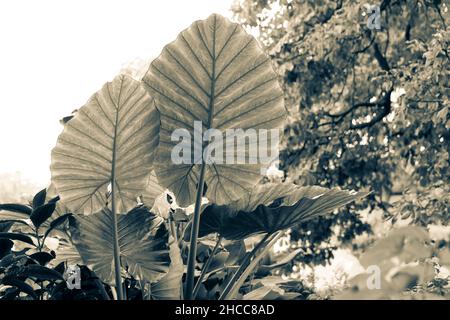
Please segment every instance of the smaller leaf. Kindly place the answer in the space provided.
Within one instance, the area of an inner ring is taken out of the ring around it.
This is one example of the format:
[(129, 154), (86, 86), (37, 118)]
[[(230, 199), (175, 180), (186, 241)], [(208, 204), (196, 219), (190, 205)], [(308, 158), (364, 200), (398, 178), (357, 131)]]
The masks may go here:
[(24, 267), (18, 272), (19, 277), (20, 276), (31, 277), (38, 279), (36, 280), (49, 280), (47, 281), (56, 280), (64, 280), (63, 276), (58, 272), (52, 269), (50, 269), (46, 267), (38, 265), (28, 265)]
[(58, 196), (57, 196), (53, 198), (52, 198), (47, 202), (50, 203), (58, 203), (56, 202), (60, 201), (60, 197)]
[(29, 244), (34, 245), (34, 243), (32, 239), (28, 236), (23, 234), (17, 233), (1, 232), (0, 235), (0, 239), (4, 239), (15, 240), (21, 241)]
[(60, 273), (60, 274), (64, 274), (65, 270), (65, 262), (60, 262), (60, 263), (56, 265), (53, 269), (54, 270)]
[(189, 221), (189, 216), (187, 215), (185, 210), (180, 208), (176, 208), (171, 214), (171, 219), (172, 217), (173, 221), (180, 222), (185, 222)]
[(31, 220), (36, 228), (37, 228), (49, 218), (53, 213), (55, 211), (56, 205), (55, 203), (49, 203), (35, 209), (32, 213), (30, 217)]
[(28, 206), (20, 204), (0, 204), (0, 211), (4, 210), (7, 211), (18, 213), (22, 213), (28, 215), (28, 216), (32, 213), (32, 209)]
[[(22, 220), (9, 219), (7, 220), (0, 220), (0, 223), (7, 223), (11, 225), (11, 226), (17, 223), (24, 225), (28, 227), (30, 227), (30, 226), (26, 221)], [(0, 227), (0, 231), (5, 232), (5, 230), (2, 231)], [(9, 231), (9, 228), (8, 229)]]
[(45, 252), (37, 252), (33, 254), (29, 257), (37, 261), (40, 265), (44, 266), (48, 263), (55, 258), (54, 252), (52, 256), (52, 254)]
[(46, 189), (44, 189), (37, 193), (33, 199), (32, 204), (33, 208), (35, 209), (45, 204), (46, 194), (47, 194)]
[(171, 262), (168, 273), (155, 283), (151, 284), (151, 295), (153, 299), (158, 300), (180, 300), (181, 296), (182, 279), (184, 268), (183, 261), (181, 255), (180, 250), (176, 242), (173, 242), (170, 246), (170, 256)]
[(12, 288), (7, 288), (4, 292), (4, 294), (2, 298), (2, 300), (10, 300), (8, 301), (16, 300), (17, 297), (20, 292), (21, 291), (14, 287), (10, 287)]
[(3, 279), (2, 284), (5, 285), (12, 286), (18, 288), (20, 291), (25, 293), (32, 297), (33, 299), (37, 300), (38, 298), (34, 291), (34, 290), (31, 286), (24, 282), (17, 279), (9, 278)]
[(70, 214), (65, 214), (57, 218), (51, 222), (49, 227), (46, 231), (44, 237), (44, 241), (50, 233), (52, 231), (56, 228), (58, 227), (66, 221), (73, 215), (69, 213)]

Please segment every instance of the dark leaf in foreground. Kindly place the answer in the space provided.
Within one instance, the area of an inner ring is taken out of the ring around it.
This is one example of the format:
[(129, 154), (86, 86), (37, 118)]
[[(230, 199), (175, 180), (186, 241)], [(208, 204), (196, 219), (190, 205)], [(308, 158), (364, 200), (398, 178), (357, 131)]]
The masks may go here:
[(62, 275), (58, 272), (52, 269), (50, 269), (46, 267), (38, 265), (28, 265), (19, 270), (17, 276), (24, 277), (32, 277), (42, 281), (45, 280), (51, 281), (54, 280), (64, 280)]
[(17, 233), (0, 232), (0, 239), (4, 239), (15, 240), (21, 241), (29, 244), (34, 245), (33, 240), (28, 236), (23, 234)]
[(9, 278), (3, 280), (2, 283), (4, 285), (12, 286), (18, 288), (20, 291), (25, 293), (32, 297), (33, 299), (37, 300), (38, 298), (34, 291), (34, 289), (28, 284), (20, 280), (16, 279)]
[(22, 213), (28, 215), (29, 215), (32, 213), (32, 209), (28, 206), (20, 204), (0, 204), (0, 211), (5, 210), (3, 211), (8, 211), (16, 213)]
[(30, 255), (30, 259), (31, 258), (37, 261), (40, 265), (44, 266), (45, 265), (55, 258), (55, 257), (54, 253), (53, 255), (49, 253), (45, 252), (37, 252), (35, 253)]
[(5, 256), (10, 253), (12, 248), (14, 244), (11, 240), (7, 239), (0, 239), (0, 259), (1, 259)]
[(30, 217), (31, 221), (32, 221), (34, 226), (38, 227), (48, 219), (53, 213), (55, 211), (56, 205), (55, 203), (48, 203), (37, 208), (33, 211)]
[(34, 196), (32, 203), (33, 208), (35, 209), (45, 204), (46, 194), (47, 196), (47, 191), (48, 190), (44, 189), (42, 190)]

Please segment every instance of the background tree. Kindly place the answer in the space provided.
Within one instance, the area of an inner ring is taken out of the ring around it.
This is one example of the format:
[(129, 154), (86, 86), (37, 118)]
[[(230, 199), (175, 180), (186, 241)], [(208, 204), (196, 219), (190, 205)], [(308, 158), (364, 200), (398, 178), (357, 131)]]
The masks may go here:
[[(277, 66), (284, 86), (286, 103), (291, 113), (290, 120), (285, 129), (285, 146), (281, 156), (281, 169), (285, 171), (285, 178), (300, 184), (318, 184), (329, 187), (338, 186), (353, 189), (369, 189), (374, 192), (362, 206), (349, 208), (341, 215), (315, 220), (292, 231), (291, 238), (300, 241), (304, 253), (297, 256), (304, 262), (322, 262), (331, 257), (332, 247), (330, 240), (333, 236), (341, 242), (349, 242), (358, 234), (370, 231), (370, 226), (362, 222), (355, 213), (364, 208), (382, 210), (386, 219), (408, 219), (412, 223), (425, 226), (431, 223), (447, 224), (450, 216), (450, 177), (449, 162), (450, 140), (449, 85), (449, 4), (445, 1), (414, 1), (410, 0), (390, 1), (376, 1), (258, 0), (235, 1), (233, 9), (237, 20), (256, 32)], [(372, 13), (368, 9), (368, 4), (380, 6), (380, 30), (369, 28), (367, 22)]]

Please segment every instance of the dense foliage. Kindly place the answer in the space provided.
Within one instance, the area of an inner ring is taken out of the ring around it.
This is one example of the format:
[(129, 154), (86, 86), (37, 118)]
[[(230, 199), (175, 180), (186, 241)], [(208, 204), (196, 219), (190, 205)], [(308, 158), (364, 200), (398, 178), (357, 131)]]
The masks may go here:
[[(278, 66), (279, 74), (283, 81), (286, 102), (292, 116), (285, 130), (285, 148), (282, 154), (281, 165), (287, 179), (303, 185), (317, 184), (329, 187), (337, 186), (353, 189), (369, 188), (374, 191), (365, 204), (351, 210), (351, 214), (338, 215), (331, 218), (321, 218), (294, 230), (294, 239), (309, 239), (303, 251), (314, 252), (315, 259), (302, 259), (306, 262), (321, 262), (330, 255), (333, 244), (326, 245), (334, 235), (344, 244), (363, 232), (370, 232), (370, 227), (355, 216), (356, 210), (368, 207), (372, 210), (382, 210), (385, 218), (404, 219), (421, 226), (436, 223), (448, 224), (450, 214), (450, 162), (449, 63), (450, 19), (448, 3), (444, 1), (389, 0), (372, 1), (247, 0), (235, 2), (234, 9), (237, 19), (258, 34), (273, 60)], [(380, 5), (380, 30), (367, 27), (372, 11), (368, 10), (369, 5)]]

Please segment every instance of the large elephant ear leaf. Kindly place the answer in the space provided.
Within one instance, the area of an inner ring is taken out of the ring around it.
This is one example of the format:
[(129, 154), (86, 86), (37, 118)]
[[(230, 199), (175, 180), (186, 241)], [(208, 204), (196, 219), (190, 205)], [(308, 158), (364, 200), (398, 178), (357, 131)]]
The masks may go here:
[(111, 82), (106, 83), (101, 90), (92, 96), (85, 106), (81, 107), (73, 119), (67, 123), (52, 153), (52, 180), (63, 203), (74, 212), (92, 213), (101, 210), (107, 202), (107, 193), (113, 177), (115, 181), (115, 195), (118, 211), (127, 212), (136, 205), (136, 198), (144, 189), (153, 164), (155, 150), (159, 140), (159, 116), (153, 100), (142, 86), (140, 82), (123, 75), (119, 75)]
[[(184, 207), (194, 203), (202, 159), (197, 152), (202, 146), (194, 141), (194, 147), (188, 146), (192, 151), (187, 163), (175, 164), (171, 159), (172, 152), (179, 141), (172, 141), (171, 136), (174, 130), (182, 129), (189, 133), (191, 137), (198, 136), (200, 130), (215, 129), (224, 132), (228, 129), (278, 129), (283, 122), (286, 116), (282, 91), (270, 60), (252, 36), (248, 35), (242, 27), (214, 13), (208, 19), (195, 22), (180, 34), (176, 40), (165, 47), (159, 57), (153, 61), (143, 80), (145, 86), (157, 102), (157, 106), (161, 113), (161, 141), (155, 166), (159, 181), (165, 187), (173, 191), (179, 204)], [(206, 164), (205, 179), (207, 187), (206, 197), (215, 203), (221, 204), (236, 200), (244, 193), (248, 193), (260, 178), (260, 171), (262, 167), (261, 163), (236, 164), (224, 159), (236, 159), (236, 151), (246, 152), (248, 159), (257, 157), (247, 151), (254, 147), (259, 148), (259, 152), (268, 151), (267, 140), (260, 143), (245, 138), (244, 148), (226, 148), (219, 160)], [(208, 146), (222, 147), (214, 142)], [(196, 127), (193, 122), (201, 122), (201, 126)]]
[(315, 217), (329, 213), (338, 208), (367, 195), (367, 193), (350, 192), (338, 189), (330, 189), (312, 186), (308, 187), (301, 187), (290, 185), (288, 189), (285, 185), (273, 184), (266, 184), (255, 188), (254, 192), (227, 206), (209, 205), (203, 210), (199, 233), (200, 237), (217, 232), (227, 239), (234, 240), (242, 239), (258, 233), (271, 233), (291, 227)]
[[(125, 214), (117, 214), (118, 230), (119, 252), (122, 267), (126, 269), (136, 279), (152, 282), (158, 281), (168, 272), (171, 259), (169, 254), (168, 239), (168, 232), (161, 218), (150, 213), (146, 207), (140, 206)], [(91, 268), (105, 283), (114, 284), (113, 253), (114, 242), (112, 213), (108, 208), (88, 216), (79, 215), (72, 219), (70, 227), (71, 239), (78, 251), (84, 264)]]

